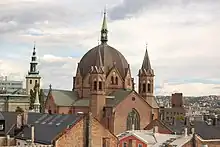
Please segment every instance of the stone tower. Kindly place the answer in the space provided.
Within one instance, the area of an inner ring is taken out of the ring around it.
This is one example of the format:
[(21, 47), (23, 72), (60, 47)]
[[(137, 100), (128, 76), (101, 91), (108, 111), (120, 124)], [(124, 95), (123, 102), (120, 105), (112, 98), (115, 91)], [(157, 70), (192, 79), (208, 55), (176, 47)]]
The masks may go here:
[(139, 86), (138, 90), (140, 95), (150, 104), (151, 104), (154, 98), (154, 72), (152, 68), (151, 67), (150, 61), (147, 49), (147, 45), (146, 48), (144, 59), (140, 70), (139, 71), (138, 78), (139, 76)]
[(37, 65), (38, 65), (36, 53), (35, 45), (34, 45), (32, 57), (31, 56), (30, 68), (28, 72), (28, 75), (26, 77), (26, 90), (28, 95), (30, 95), (30, 90), (34, 90), (35, 85), (39, 85), (40, 87), (40, 83), (41, 77), (38, 70), (37, 69)]
[(101, 120), (102, 116), (102, 112), (104, 107), (106, 103), (105, 92), (105, 77), (104, 68), (101, 57), (100, 52), (101, 51), (98, 51), (96, 60), (96, 64), (95, 66), (91, 66), (90, 78), (91, 88), (91, 94), (90, 105), (90, 109), (92, 113), (92, 115), (98, 119), (99, 120)]

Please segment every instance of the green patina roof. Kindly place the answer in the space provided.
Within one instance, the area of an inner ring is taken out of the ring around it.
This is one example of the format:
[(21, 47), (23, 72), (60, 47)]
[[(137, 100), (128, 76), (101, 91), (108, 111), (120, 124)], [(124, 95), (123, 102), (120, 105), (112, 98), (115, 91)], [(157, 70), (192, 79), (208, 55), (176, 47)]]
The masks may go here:
[(129, 90), (122, 89), (115, 91), (110, 94), (109, 96), (114, 96), (114, 98), (107, 98), (106, 105), (107, 106), (111, 106), (112, 107), (116, 106), (128, 96), (132, 91), (133, 90)]
[(75, 101), (77, 100), (78, 96), (76, 92), (64, 90), (52, 90), (52, 95), (56, 105), (59, 106), (71, 106), (74, 102)]

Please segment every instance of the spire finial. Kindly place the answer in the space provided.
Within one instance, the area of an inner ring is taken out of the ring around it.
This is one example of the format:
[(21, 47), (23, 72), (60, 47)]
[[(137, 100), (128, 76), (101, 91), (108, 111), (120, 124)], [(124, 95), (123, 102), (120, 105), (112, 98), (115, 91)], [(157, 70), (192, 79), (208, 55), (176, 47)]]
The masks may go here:
[(108, 31), (107, 26), (106, 13), (106, 8), (105, 6), (104, 12), (103, 21), (101, 31), (101, 41), (102, 43), (106, 43), (108, 40), (108, 36), (107, 35)]
[(50, 83), (49, 87), (50, 91), (52, 89), (52, 85)]
[(36, 41), (34, 41), (34, 42), (34, 49), (33, 47), (34, 51), (35, 53)]

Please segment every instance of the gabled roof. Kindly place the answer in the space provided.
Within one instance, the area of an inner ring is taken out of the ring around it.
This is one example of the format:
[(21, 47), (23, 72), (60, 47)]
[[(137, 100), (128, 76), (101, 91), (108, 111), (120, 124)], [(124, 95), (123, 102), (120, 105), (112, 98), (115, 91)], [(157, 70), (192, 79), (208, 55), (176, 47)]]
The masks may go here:
[(73, 105), (74, 106), (88, 107), (89, 107), (90, 102), (90, 98), (82, 98), (84, 99), (79, 99), (74, 102)]
[[(84, 117), (82, 116), (72, 114), (70, 115), (53, 114), (49, 114), (35, 113), (29, 112), (28, 115), (28, 125), (33, 125), (35, 128), (35, 140), (37, 143), (46, 144), (52, 144), (53, 141), (57, 139), (56, 138), (60, 133), (61, 135), (63, 131), (74, 125)], [(2, 112), (3, 116), (5, 117), (6, 123), (6, 129), (9, 130), (8, 128), (12, 128), (13, 124), (16, 124), (17, 120), (17, 113), (11, 112)], [(16, 136), (16, 138), (23, 139), (31, 139), (31, 128), (27, 126), (25, 127), (24, 127), (23, 131)], [(11, 133), (12, 135), (13, 131), (11, 131)]]
[(78, 99), (78, 95), (77, 92), (73, 91), (63, 90), (56, 90), (52, 89), (49, 96), (52, 96), (56, 105), (59, 106), (72, 106), (73, 103)]

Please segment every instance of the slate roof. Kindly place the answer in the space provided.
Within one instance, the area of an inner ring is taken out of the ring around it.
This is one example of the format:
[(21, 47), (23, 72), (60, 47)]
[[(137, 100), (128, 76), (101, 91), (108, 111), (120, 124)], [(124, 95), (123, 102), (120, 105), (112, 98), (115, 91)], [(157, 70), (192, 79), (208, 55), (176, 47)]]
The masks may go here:
[(91, 98), (82, 98), (84, 99), (79, 99), (74, 102), (73, 105), (74, 106), (80, 106), (85, 107), (89, 107), (90, 99)]
[(107, 98), (106, 101), (106, 106), (116, 107), (114, 106), (116, 106), (128, 96), (132, 91), (133, 90), (127, 90), (121, 89), (123, 90), (118, 90), (111, 93), (109, 96), (113, 96), (113, 98)]
[(199, 135), (202, 139), (207, 140), (220, 139), (220, 123), (218, 122), (219, 123), (215, 126), (213, 125), (209, 125), (204, 121), (196, 121), (198, 122), (194, 122), (195, 127), (195, 131), (197, 135)]
[(8, 135), (13, 136), (13, 130), (14, 130), (13, 128), (17, 120), (17, 114), (19, 113), (11, 112), (1, 112), (0, 115), (1, 113), (4, 118), (5, 122), (5, 132), (1, 132), (1, 135)]
[(72, 106), (72, 104), (76, 101), (78, 97), (77, 93), (73, 91), (63, 90), (56, 90), (52, 89), (51, 93), (55, 102), (56, 105), (61, 106)]
[[(80, 120), (81, 120), (83, 116), (76, 115), (72, 114), (71, 115), (53, 114), (49, 114), (35, 113), (29, 112), (28, 115), (28, 123), (29, 125), (33, 125), (35, 128), (35, 142), (43, 144), (52, 144), (57, 135), (61, 133), (70, 126), (75, 124), (76, 123)], [(1, 112), (3, 115), (6, 121), (6, 130), (9, 130), (13, 124), (16, 124), (17, 120), (17, 113), (11, 112)], [(31, 139), (31, 128), (29, 127), (25, 127), (22, 132), (17, 135), (16, 138), (23, 139)], [(14, 131), (11, 131), (11, 135), (12, 133)]]

